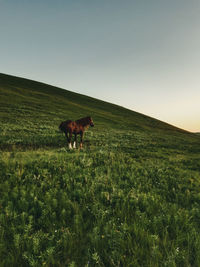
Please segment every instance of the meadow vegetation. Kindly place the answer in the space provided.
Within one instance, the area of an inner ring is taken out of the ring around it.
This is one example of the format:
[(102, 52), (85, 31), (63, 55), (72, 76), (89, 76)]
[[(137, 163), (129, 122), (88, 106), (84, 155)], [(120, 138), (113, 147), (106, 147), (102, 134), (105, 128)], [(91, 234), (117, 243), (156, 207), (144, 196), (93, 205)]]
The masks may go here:
[[(118, 106), (37, 82), (0, 74), (0, 243), (0, 266), (143, 266), (200, 266), (200, 136), (182, 130), (146, 116)], [(68, 150), (64, 135), (58, 131), (58, 126), (61, 121), (68, 119), (77, 119), (91, 114), (96, 126), (88, 130), (85, 135), (84, 149)]]

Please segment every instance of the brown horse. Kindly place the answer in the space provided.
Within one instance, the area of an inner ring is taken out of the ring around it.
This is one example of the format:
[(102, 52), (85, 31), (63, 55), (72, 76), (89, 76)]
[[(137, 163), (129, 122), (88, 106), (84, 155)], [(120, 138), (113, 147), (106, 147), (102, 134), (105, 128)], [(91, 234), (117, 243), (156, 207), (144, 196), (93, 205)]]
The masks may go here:
[(74, 134), (75, 137), (74, 140), (73, 148), (76, 148), (77, 138), (77, 134), (80, 134), (80, 148), (82, 148), (83, 144), (83, 136), (84, 132), (89, 126), (93, 127), (94, 125), (92, 118), (89, 115), (88, 117), (82, 118), (78, 120), (75, 121), (69, 120), (62, 122), (59, 127), (60, 130), (65, 133), (68, 142), (69, 148), (70, 149), (72, 149), (72, 145), (71, 142), (72, 138), (72, 134)]

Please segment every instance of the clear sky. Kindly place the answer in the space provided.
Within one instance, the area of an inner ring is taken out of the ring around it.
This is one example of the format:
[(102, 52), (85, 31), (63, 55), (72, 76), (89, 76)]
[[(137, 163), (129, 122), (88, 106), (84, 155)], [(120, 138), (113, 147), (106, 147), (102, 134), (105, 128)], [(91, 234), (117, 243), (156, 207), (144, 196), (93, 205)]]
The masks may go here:
[(0, 0), (0, 72), (32, 79), (61, 87), (73, 91), (111, 102), (162, 120), (174, 125), (190, 131), (200, 131), (200, 0), (31, 0)]

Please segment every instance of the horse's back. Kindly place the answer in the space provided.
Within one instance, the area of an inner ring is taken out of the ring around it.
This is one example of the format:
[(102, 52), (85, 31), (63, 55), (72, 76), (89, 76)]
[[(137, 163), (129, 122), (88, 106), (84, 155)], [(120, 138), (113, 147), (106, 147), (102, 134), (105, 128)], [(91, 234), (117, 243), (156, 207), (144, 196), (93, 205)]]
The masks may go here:
[(66, 124), (67, 125), (73, 122), (72, 120), (68, 120), (63, 122)]

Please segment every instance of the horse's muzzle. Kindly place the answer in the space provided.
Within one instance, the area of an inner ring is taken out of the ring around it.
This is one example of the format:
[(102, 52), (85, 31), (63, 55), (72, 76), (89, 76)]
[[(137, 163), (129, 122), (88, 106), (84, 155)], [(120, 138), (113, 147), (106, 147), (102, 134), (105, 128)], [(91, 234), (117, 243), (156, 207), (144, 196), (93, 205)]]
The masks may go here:
[(92, 123), (89, 125), (92, 127), (94, 127), (94, 124)]

